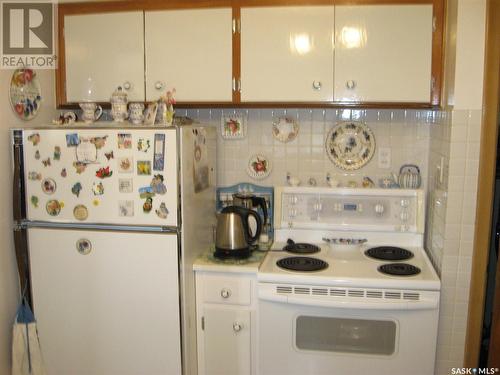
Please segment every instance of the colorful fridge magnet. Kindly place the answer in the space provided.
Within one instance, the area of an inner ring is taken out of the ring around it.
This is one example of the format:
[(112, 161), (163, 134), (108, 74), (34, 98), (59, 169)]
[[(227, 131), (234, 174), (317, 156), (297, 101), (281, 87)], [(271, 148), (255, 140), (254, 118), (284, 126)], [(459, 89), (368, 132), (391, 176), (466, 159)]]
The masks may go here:
[(117, 137), (118, 141), (118, 148), (121, 149), (131, 149), (132, 147), (132, 135), (129, 133), (118, 133)]
[(139, 138), (137, 145), (137, 150), (141, 152), (147, 153), (150, 148), (150, 141), (149, 139)]
[(47, 178), (43, 180), (41, 184), (42, 190), (45, 194), (50, 195), (54, 194), (56, 190), (56, 183), (53, 179), (49, 178)]
[(55, 146), (54, 148), (53, 159), (59, 161), (61, 156), (61, 150), (60, 146)]
[(73, 162), (73, 166), (75, 167), (77, 175), (78, 174), (83, 174), (81, 173), (85, 172), (87, 165), (85, 163), (81, 162)]
[(119, 188), (119, 192), (122, 193), (132, 193), (133, 191), (133, 179), (120, 179), (118, 180)]
[(83, 221), (87, 219), (88, 217), (88, 210), (86, 206), (84, 205), (78, 204), (80, 205), (76, 205), (73, 210), (73, 214), (76, 220)]
[(96, 172), (96, 177), (103, 179), (106, 178), (111, 177), (113, 173), (110, 169), (109, 165), (108, 167), (103, 168), (99, 168)]
[(60, 172), (61, 177), (65, 178), (66, 176), (67, 178), (67, 172), (66, 168), (62, 168), (61, 173)]
[(133, 171), (133, 158), (128, 156), (126, 157), (121, 157), (117, 159), (118, 169), (118, 173), (132, 173)]
[(42, 162), (44, 166), (44, 167), (51, 166), (51, 162), (50, 158), (49, 158), (42, 160)]
[(269, 176), (272, 167), (270, 162), (266, 156), (258, 154), (259, 155), (254, 155), (250, 157), (247, 168), (247, 174), (251, 177), (255, 179), (263, 179)]
[(40, 138), (41, 140), (39, 133), (36, 133), (29, 135), (27, 139), (29, 140), (28, 141), (32, 142), (33, 146), (37, 146), (40, 142)]
[(139, 195), (141, 199), (145, 199), (150, 198), (155, 196), (155, 194), (152, 187), (148, 186), (147, 187), (143, 187), (139, 188)]
[(106, 160), (107, 158), (108, 162), (110, 159), (114, 159), (114, 155), (113, 151), (109, 151), (111, 152), (105, 153)]
[(40, 153), (39, 150), (36, 150), (35, 155), (36, 156), (34, 156), (36, 160), (39, 160), (41, 156), (40, 157)]
[(46, 204), (46, 209), (47, 213), (51, 216), (56, 216), (60, 213), (62, 206), (59, 201), (55, 200), (49, 200)]
[(134, 216), (134, 201), (126, 200), (128, 201), (119, 201), (119, 216), (124, 217), (130, 217)]
[(98, 150), (105, 146), (108, 135), (101, 137), (94, 137), (90, 139), (90, 142), (95, 145), (96, 149), (98, 149)]
[(73, 133), (69, 134), (66, 134), (66, 139), (67, 147), (77, 147), (80, 142), (79, 137), (77, 133)]
[(38, 208), (39, 198), (36, 196), (32, 195), (30, 200), (32, 205), (35, 207), (33, 208)]
[(236, 139), (241, 139), (245, 138), (246, 134), (246, 123), (244, 115), (242, 113), (238, 113), (231, 116), (222, 116), (221, 121), (221, 135), (223, 139), (233, 140)]
[(153, 189), (154, 193), (162, 195), (166, 193), (167, 189), (164, 183), (164, 179), (162, 175), (160, 174), (155, 174), (150, 184), (151, 188)]
[(155, 134), (154, 139), (154, 147), (153, 166), (153, 170), (158, 171), (162, 171), (164, 170), (165, 148), (165, 134)]
[(97, 207), (98, 205), (99, 207), (100, 201), (99, 199), (98, 199), (94, 199), (92, 202), (93, 206)]
[(76, 182), (71, 189), (71, 192), (77, 197), (79, 197), (79, 195), (82, 189), (82, 186), (80, 182)]
[(140, 175), (151, 175), (151, 162), (149, 161), (137, 161), (137, 174)]
[(17, 116), (23, 120), (31, 120), (37, 115), (40, 108), (40, 104), (42, 99), (41, 94), (41, 86), (36, 73), (33, 69), (18, 69), (13, 72), (10, 84), (10, 102), (13, 109)]
[(160, 205), (160, 206), (156, 211), (156, 213), (159, 218), (166, 219), (169, 213), (169, 211), (166, 206), (164, 202), (163, 201)]
[(42, 178), (42, 174), (37, 172), (29, 172), (28, 175), (28, 179), (34, 181), (41, 180)]
[(148, 197), (143, 205), (143, 211), (144, 213), (148, 213), (152, 210), (153, 204), (153, 200), (150, 196), (149, 199)]
[(95, 183), (94, 181), (92, 189), (93, 193), (95, 196), (99, 196), (104, 194), (104, 185), (101, 183), (103, 182)]

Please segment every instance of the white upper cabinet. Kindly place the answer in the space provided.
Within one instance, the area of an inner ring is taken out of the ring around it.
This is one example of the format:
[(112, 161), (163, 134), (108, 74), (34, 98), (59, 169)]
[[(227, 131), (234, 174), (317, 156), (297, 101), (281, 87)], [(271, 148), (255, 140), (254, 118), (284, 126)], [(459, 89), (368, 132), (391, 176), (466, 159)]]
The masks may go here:
[(283, 6), (281, 7), (250, 7), (241, 9), (241, 102), (321, 102), (333, 100), (333, 35), (334, 6)]
[(146, 97), (148, 101), (157, 99), (168, 89), (176, 88), (176, 100), (183, 102), (189, 101), (194, 102), (200, 101), (211, 102), (217, 101), (232, 102), (232, 8), (214, 8), (212, 9), (200, 9), (153, 11), (145, 11), (146, 91)]
[(66, 102), (95, 101), (108, 102), (113, 92), (119, 86), (123, 86), (127, 89), (129, 100), (144, 101), (144, 57), (143, 34), (143, 11), (138, 11), (129, 12), (71, 15), (66, 15), (64, 19), (66, 86)]
[(431, 3), (423, 5), (379, 5), (335, 6), (335, 102), (412, 102), (429, 103), (431, 99), (431, 81), (433, 10)]

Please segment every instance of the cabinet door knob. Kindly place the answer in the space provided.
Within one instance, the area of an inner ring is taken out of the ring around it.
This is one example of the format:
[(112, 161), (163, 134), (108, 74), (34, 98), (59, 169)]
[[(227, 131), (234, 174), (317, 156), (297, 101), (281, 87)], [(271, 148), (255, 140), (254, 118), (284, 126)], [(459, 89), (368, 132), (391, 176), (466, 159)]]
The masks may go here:
[(352, 80), (348, 80), (347, 82), (346, 80), (346, 88), (349, 89), (354, 89), (356, 86), (356, 81)]
[(243, 326), (242, 324), (238, 322), (234, 322), (233, 325), (233, 330), (236, 332), (240, 332), (242, 330)]
[(317, 80), (313, 81), (312, 86), (313, 89), (318, 91), (321, 90), (322, 85), (321, 81), (315, 81)]
[(123, 89), (127, 91), (128, 91), (132, 88), (132, 84), (128, 81), (127, 81), (123, 83)]
[(162, 90), (165, 86), (164, 82), (160, 81), (156, 81), (154, 85), (155, 89), (158, 90)]
[(231, 291), (227, 289), (222, 289), (220, 293), (221, 297), (226, 299), (230, 297), (231, 293)]

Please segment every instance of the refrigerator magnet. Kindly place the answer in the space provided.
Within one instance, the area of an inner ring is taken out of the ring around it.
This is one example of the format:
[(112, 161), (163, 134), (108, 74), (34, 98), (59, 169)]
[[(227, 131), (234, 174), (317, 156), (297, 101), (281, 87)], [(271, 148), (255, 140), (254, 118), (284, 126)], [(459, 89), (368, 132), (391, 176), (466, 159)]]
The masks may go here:
[(167, 192), (167, 189), (164, 183), (164, 180), (163, 175), (159, 174), (155, 174), (150, 184), (151, 188), (152, 188), (154, 193), (158, 194), (163, 195)]
[(28, 173), (28, 179), (34, 181), (43, 179), (42, 178), (42, 174), (37, 172), (32, 171)]
[(34, 156), (36, 160), (39, 160), (41, 156), (40, 155), (39, 149), (38, 151), (37, 149)]
[(87, 164), (92, 163), (96, 163), (97, 161), (97, 150), (96, 145), (87, 140), (82, 140), (78, 146), (76, 148), (76, 157), (77, 161)]
[(118, 148), (121, 149), (131, 149), (132, 147), (132, 135), (129, 133), (118, 133), (117, 138), (118, 144)]
[(124, 217), (130, 217), (134, 216), (134, 201), (126, 200), (128, 201), (119, 201), (119, 216)]
[(53, 155), (53, 159), (59, 161), (61, 156), (61, 147), (59, 146), (55, 146), (54, 149)]
[(76, 244), (76, 248), (78, 252), (82, 255), (87, 255), (91, 252), (92, 248), (92, 246), (91, 242), (87, 239), (79, 239)]
[(40, 138), (41, 140), (39, 133), (34, 133), (30, 135), (29, 134), (28, 139), (27, 137), (28, 141), (32, 142), (33, 146), (37, 146), (40, 142)]
[(108, 136), (106, 135), (107, 136), (100, 137), (96, 137), (90, 138), (90, 143), (94, 144), (97, 150), (98, 150), (104, 147), (106, 143)]
[(120, 179), (118, 180), (119, 188), (119, 192), (122, 193), (132, 193), (133, 191), (133, 179)]
[(111, 151), (107, 153), (105, 153), (106, 160), (107, 158), (108, 162), (110, 159), (114, 159), (114, 153), (115, 152)]
[(99, 196), (104, 194), (104, 186), (101, 181), (98, 183), (94, 182), (93, 185), (92, 189), (93, 193), (95, 196)]
[(153, 170), (158, 171), (162, 171), (164, 170), (165, 148), (165, 134), (155, 134), (154, 139), (154, 147), (153, 166)]
[(44, 167), (51, 166), (51, 161), (50, 156), (49, 158), (42, 160), (42, 165), (43, 163)]
[(137, 143), (137, 149), (140, 153), (141, 152), (147, 153), (150, 148), (150, 139), (140, 138), (139, 139)]
[(118, 158), (118, 173), (132, 173), (133, 171), (133, 158), (128, 156), (126, 157), (122, 157)]
[(66, 134), (66, 141), (67, 147), (77, 147), (80, 142), (79, 137), (77, 133), (73, 133), (69, 134)]
[(151, 162), (142, 160), (143, 161), (137, 161), (137, 174), (140, 175), (151, 175)]
[(39, 198), (37, 196), (33, 195), (32, 194), (30, 201), (34, 208), (38, 208)]
[(77, 197), (79, 197), (79, 195), (82, 189), (82, 186), (80, 182), (76, 182), (71, 189), (71, 192)]
[(150, 186), (146, 186), (148, 187), (143, 187), (139, 188), (139, 195), (141, 199), (145, 199), (150, 198), (155, 196), (155, 192), (154, 192), (152, 187)]
[(101, 179), (108, 178), (112, 176), (113, 172), (111, 171), (109, 166), (101, 168), (99, 168), (96, 172), (96, 177), (100, 178)]
[(78, 204), (80, 205), (76, 205), (73, 210), (73, 214), (76, 220), (83, 221), (87, 219), (88, 217), (88, 210), (86, 206), (84, 205)]
[(61, 177), (65, 178), (66, 176), (67, 178), (67, 172), (66, 168), (62, 168), (61, 173), (60, 172)]
[(46, 204), (46, 209), (47, 213), (51, 216), (56, 216), (60, 213), (62, 206), (59, 201), (55, 200), (49, 200)]
[(169, 211), (167, 208), (165, 203), (163, 201), (160, 205), (160, 206), (156, 211), (156, 213), (159, 218), (166, 219), (169, 213)]
[(143, 205), (143, 212), (145, 213), (149, 213), (152, 209), (153, 204), (153, 200), (150, 196), (149, 199), (148, 197)]
[(84, 163), (80, 162), (76, 161), (78, 162), (73, 162), (73, 166), (75, 167), (77, 175), (78, 174), (83, 174), (81, 173), (85, 172), (87, 165)]
[(54, 194), (56, 190), (56, 183), (53, 179), (49, 178), (47, 178), (43, 180), (41, 184), (42, 190), (45, 194), (50, 195)]

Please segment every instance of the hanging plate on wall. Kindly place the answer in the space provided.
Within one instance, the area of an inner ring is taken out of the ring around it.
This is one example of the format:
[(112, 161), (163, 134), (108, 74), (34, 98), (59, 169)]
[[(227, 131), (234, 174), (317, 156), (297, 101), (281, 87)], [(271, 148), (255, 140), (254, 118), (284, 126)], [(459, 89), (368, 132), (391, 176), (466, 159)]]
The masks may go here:
[(359, 169), (368, 163), (373, 156), (375, 149), (375, 139), (373, 134), (369, 127), (364, 123), (355, 121), (340, 122), (329, 131), (326, 139), (325, 146), (327, 154), (331, 161), (339, 168), (345, 170), (355, 170)]
[(13, 72), (10, 84), (10, 99), (11, 107), (19, 118), (23, 120), (31, 120), (37, 115), (40, 108), (41, 100), (41, 87), (36, 72), (31, 69), (18, 69)]

